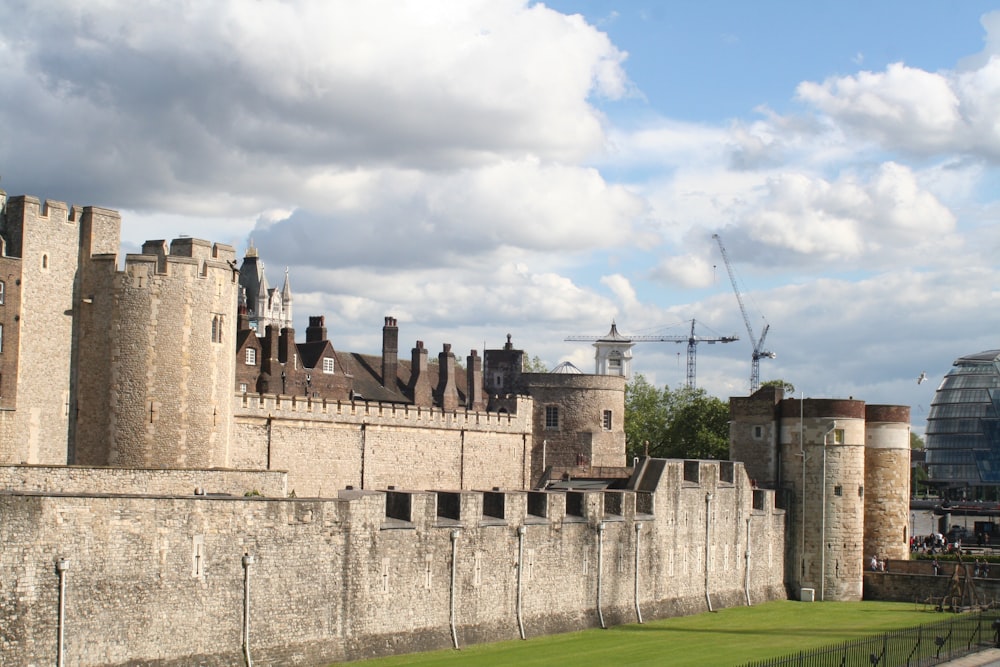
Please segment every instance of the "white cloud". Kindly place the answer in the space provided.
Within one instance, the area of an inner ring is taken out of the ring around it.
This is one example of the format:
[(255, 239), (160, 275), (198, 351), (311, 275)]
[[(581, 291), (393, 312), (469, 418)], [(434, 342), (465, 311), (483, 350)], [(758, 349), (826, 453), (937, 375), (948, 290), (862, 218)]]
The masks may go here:
[(1000, 126), (995, 121), (995, 110), (1000, 99), (1000, 13), (994, 12), (983, 17), (983, 24), (987, 31), (987, 46), (980, 54), (963, 60), (956, 69), (930, 72), (898, 62), (891, 64), (882, 72), (863, 71), (853, 75), (831, 77), (820, 83), (806, 81), (800, 84), (797, 91), (799, 99), (827, 115), (847, 131), (876, 142), (886, 149), (921, 155), (969, 154), (995, 162), (1000, 159)]
[[(246, 212), (294, 203), (301, 185), (319, 174), (383, 165), (421, 169), (476, 167), (501, 159), (574, 162), (602, 148), (604, 120), (588, 101), (591, 96), (619, 97), (630, 87), (621, 66), (625, 56), (604, 35), (583, 21), (522, 0), (399, 2), (232, 2), (214, 3), (63, 3), (49, 12), (47, 4), (24, 4), (9, 13), (19, 18), (0, 23), (0, 61), (8, 88), (19, 90), (18, 105), (0, 105), (0, 124), (19, 131), (0, 140), (0, 155), (24, 156), (19, 179), (32, 187), (57, 177), (76, 186), (80, 196), (100, 198), (114, 191), (117, 207), (189, 210), (194, 200), (214, 201), (216, 213)], [(70, 173), (82, 161), (91, 167), (84, 173)]]

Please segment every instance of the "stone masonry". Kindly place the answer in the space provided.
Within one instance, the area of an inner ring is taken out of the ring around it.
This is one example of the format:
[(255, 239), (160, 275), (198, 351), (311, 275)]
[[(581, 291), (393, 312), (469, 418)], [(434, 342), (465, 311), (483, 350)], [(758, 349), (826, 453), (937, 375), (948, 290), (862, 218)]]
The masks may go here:
[[(327, 499), (199, 496), (56, 494), (24, 491), (0, 493), (0, 619), (0, 649), (6, 666), (56, 662), (59, 598), (58, 560), (65, 559), (64, 658), (72, 665), (227, 665), (242, 664), (244, 591), (250, 588), (248, 650), (255, 665), (323, 665), (335, 661), (489, 641), (545, 634), (687, 613), (784, 597), (782, 540), (785, 513), (773, 508), (774, 493), (752, 490), (741, 467), (725, 463), (650, 460), (634, 475), (632, 490), (599, 492), (470, 492), (346, 491)], [(244, 553), (254, 559), (244, 568)]]

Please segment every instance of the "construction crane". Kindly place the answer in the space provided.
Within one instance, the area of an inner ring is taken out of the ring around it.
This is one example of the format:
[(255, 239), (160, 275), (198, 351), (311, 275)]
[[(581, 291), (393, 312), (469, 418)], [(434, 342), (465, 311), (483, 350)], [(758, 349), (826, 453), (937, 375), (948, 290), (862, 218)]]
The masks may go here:
[(719, 235), (714, 233), (711, 237), (717, 241), (741, 311), (753, 349), (750, 382), (750, 394), (756, 392), (760, 385), (759, 368), (760, 357), (774, 359), (777, 354), (763, 349), (764, 341), (769, 330), (769, 326), (766, 322), (759, 339), (755, 338), (750, 320), (747, 313), (728, 254)]
[(614, 322), (609, 333), (603, 336), (570, 336), (564, 339), (568, 341), (595, 341), (595, 348), (602, 342), (620, 345), (625, 344), (630, 346), (636, 342), (666, 342), (687, 343), (687, 373), (686, 377), (687, 387), (696, 388), (696, 352), (698, 343), (730, 343), (738, 340), (738, 336), (707, 337), (695, 335), (696, 320), (692, 319), (691, 324), (690, 334), (686, 336), (624, 336), (618, 333), (617, 328)]

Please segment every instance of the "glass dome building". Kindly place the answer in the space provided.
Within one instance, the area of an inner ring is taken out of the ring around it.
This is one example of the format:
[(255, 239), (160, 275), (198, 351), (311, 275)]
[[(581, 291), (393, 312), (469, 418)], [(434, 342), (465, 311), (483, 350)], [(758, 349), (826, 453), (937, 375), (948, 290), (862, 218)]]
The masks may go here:
[(937, 390), (928, 413), (925, 444), (929, 483), (941, 487), (971, 487), (1000, 485), (1000, 350), (989, 350), (957, 359)]

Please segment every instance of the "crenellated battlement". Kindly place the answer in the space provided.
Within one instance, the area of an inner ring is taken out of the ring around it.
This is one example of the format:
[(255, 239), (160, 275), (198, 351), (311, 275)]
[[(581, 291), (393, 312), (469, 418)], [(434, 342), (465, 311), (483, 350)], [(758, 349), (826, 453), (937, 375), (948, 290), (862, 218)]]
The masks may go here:
[(378, 424), (392, 426), (493, 431), (507, 433), (523, 433), (530, 430), (531, 399), (524, 396), (511, 397), (517, 410), (499, 412), (475, 411), (467, 409), (447, 410), (441, 408), (360, 400), (343, 401), (299, 396), (287, 396), (271, 394), (236, 393), (234, 415), (239, 416), (314, 420), (318, 422), (338, 422), (352, 424)]
[(26, 195), (9, 197), (4, 194), (0, 199), (4, 214), (2, 232), (6, 242), (5, 255), (22, 258), (33, 251), (46, 253), (55, 248), (65, 246), (69, 250), (78, 251), (77, 244), (82, 241), (84, 253), (106, 250), (117, 246), (120, 226), (120, 215), (117, 211), (94, 206), (68, 206), (65, 202), (52, 200), (41, 201), (36, 197)]
[(147, 240), (143, 245), (141, 254), (126, 254), (124, 274), (132, 276), (160, 275), (165, 276), (187, 276), (205, 278), (212, 274), (222, 274), (234, 282), (237, 274), (234, 270), (236, 253), (233, 246), (187, 237), (172, 240), (168, 246), (166, 240)]
[(79, 223), (85, 214), (90, 213), (115, 217), (120, 217), (119, 211), (96, 206), (69, 205), (65, 202), (56, 200), (47, 200), (42, 201), (36, 197), (28, 195), (9, 197), (4, 192), (0, 190), (0, 206), (6, 205), (8, 209), (8, 225), (12, 217), (16, 221), (25, 219), (57, 223)]

